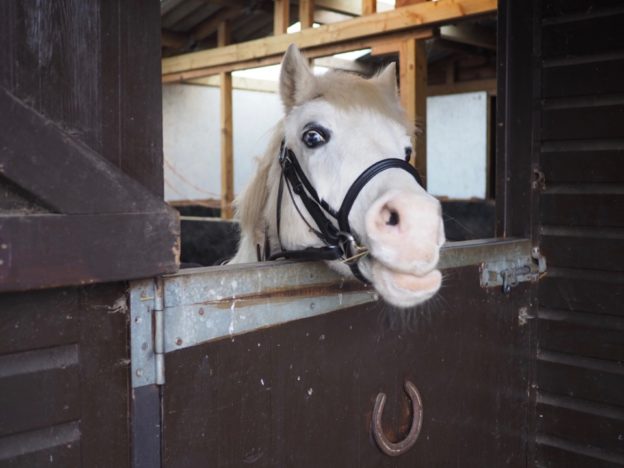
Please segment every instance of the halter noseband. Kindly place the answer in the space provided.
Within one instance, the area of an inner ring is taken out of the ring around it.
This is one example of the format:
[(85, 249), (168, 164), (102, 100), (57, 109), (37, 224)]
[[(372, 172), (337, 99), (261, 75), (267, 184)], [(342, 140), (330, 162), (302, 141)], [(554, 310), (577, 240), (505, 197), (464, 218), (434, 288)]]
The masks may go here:
[[(384, 159), (371, 165), (360, 174), (350, 187), (338, 211), (331, 208), (324, 200), (320, 199), (316, 191), (303, 171), (293, 151), (288, 148), (283, 140), (280, 149), (279, 160), (282, 170), (279, 184), (276, 215), (278, 239), (282, 251), (269, 257), (270, 261), (280, 258), (315, 260), (341, 260), (348, 264), (354, 276), (364, 283), (369, 283), (358, 268), (358, 262), (367, 251), (366, 247), (359, 246), (358, 238), (352, 231), (348, 220), (351, 209), (357, 197), (366, 184), (383, 171), (394, 168), (405, 170), (422, 186), (422, 182), (416, 169), (403, 159), (393, 158)], [(281, 209), (284, 185), (286, 186), (295, 208), (300, 216), (310, 229), (326, 245), (322, 247), (310, 247), (300, 250), (283, 250), (280, 233), (281, 217)], [(300, 211), (294, 199), (294, 194), (299, 196), (306, 210), (316, 224), (317, 229), (310, 225)], [(337, 221), (338, 227), (329, 219), (327, 215)]]

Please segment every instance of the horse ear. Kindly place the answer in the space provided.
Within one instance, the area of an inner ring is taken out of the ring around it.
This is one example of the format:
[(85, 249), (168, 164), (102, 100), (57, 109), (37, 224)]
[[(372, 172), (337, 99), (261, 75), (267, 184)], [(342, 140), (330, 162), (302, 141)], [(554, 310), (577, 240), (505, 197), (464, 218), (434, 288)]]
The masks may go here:
[(396, 71), (396, 64), (393, 62), (388, 65), (374, 78), (380, 86), (386, 90), (390, 94), (395, 97), (398, 96), (397, 80)]
[(288, 112), (294, 106), (313, 96), (314, 92), (315, 82), (314, 76), (308, 65), (307, 61), (303, 56), (295, 44), (291, 44), (288, 48), (282, 61), (280, 76), (280, 93), (282, 101)]

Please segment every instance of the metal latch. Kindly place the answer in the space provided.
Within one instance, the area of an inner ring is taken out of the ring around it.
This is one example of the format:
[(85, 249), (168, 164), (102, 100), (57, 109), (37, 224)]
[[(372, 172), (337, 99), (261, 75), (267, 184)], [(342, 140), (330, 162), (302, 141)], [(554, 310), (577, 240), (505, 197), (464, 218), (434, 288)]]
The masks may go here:
[(531, 256), (510, 258), (488, 263), (483, 263), (481, 267), (480, 286), (486, 288), (497, 286), (501, 286), (504, 293), (509, 294), (513, 288), (522, 282), (527, 282), (536, 281), (545, 274), (547, 268), (546, 259), (540, 252), (539, 247), (533, 247), (531, 251)]
[(131, 324), (130, 328), (132, 387), (135, 388), (147, 385), (161, 385), (165, 384), (164, 365), (164, 298), (162, 277), (132, 282), (130, 290), (130, 308)]

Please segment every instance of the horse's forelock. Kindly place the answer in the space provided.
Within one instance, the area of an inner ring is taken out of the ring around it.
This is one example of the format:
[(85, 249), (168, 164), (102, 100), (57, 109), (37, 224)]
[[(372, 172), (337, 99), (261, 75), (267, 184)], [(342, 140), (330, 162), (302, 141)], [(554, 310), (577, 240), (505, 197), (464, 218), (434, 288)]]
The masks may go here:
[(367, 109), (381, 114), (405, 126), (409, 133), (413, 133), (413, 125), (410, 124), (404, 111), (400, 104), (397, 96), (387, 94), (374, 79), (365, 79), (354, 74), (337, 71), (331, 71), (323, 75), (317, 77), (317, 87), (320, 97), (339, 109), (351, 110), (356, 109)]

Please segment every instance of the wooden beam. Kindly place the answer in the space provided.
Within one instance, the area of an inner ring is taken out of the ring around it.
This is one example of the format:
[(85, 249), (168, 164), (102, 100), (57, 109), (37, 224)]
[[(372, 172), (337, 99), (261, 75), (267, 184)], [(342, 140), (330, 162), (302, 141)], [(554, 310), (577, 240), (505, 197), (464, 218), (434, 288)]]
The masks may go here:
[[(27, 192), (44, 201), (48, 209), (68, 214), (137, 212), (158, 210), (164, 203), (142, 185), (106, 160), (99, 154), (45, 117), (38, 111), (0, 87), (0, 154), (0, 173)], [(72, 174), (71, 182), (67, 177), (68, 172)]]
[(362, 0), (362, 15), (370, 15), (376, 13), (376, 0)]
[(332, 11), (339, 13), (348, 14), (353, 16), (357, 16), (362, 15), (361, 0), (315, 0), (316, 6)]
[[(179, 258), (179, 222), (177, 212), (163, 202), (159, 212), (67, 215), (57, 214), (27, 215), (3, 215), (0, 220), (0, 231), (2, 238), (0, 249), (0, 258), (3, 262), (0, 268), (0, 292), (21, 291), (39, 288), (47, 288), (146, 278), (177, 271)], [(4, 251), (9, 254), (2, 259)]]
[(299, 0), (299, 20), (301, 24), (301, 29), (305, 29), (313, 27), (314, 17), (314, 0)]
[(289, 7), (289, 0), (274, 0), (274, 36), (282, 35), (287, 33), (287, 29), (289, 25), (290, 16)]
[[(325, 25), (318, 28), (305, 29), (300, 32), (287, 35), (268, 37), (229, 46), (170, 57), (162, 60), (162, 72), (166, 81), (182, 81), (189, 78), (183, 75), (191, 71), (227, 66), (232, 70), (237, 63), (259, 61), (275, 56), (281, 56), (291, 43), (296, 43), (303, 50), (334, 45), (352, 40), (370, 39), (402, 31), (414, 31), (422, 27), (457, 21), (471, 16), (495, 12), (497, 7), (497, 0), (440, 0), (436, 2), (426, 2), (374, 15), (365, 16), (339, 23)], [(201, 76), (207, 76), (215, 73), (212, 71)]]
[(426, 108), (427, 86), (427, 59), (424, 41), (413, 39), (407, 39), (401, 45), (399, 53), (400, 76), (400, 91), (401, 101), (406, 111), (409, 120), (415, 124), (417, 130), (413, 145), (415, 157), (412, 161), (419, 172), (426, 188), (427, 163), (426, 150)]
[(314, 22), (322, 25), (335, 23), (352, 19), (353, 17), (345, 14), (323, 9), (316, 7), (314, 13)]
[(491, 79), (473, 80), (455, 82), (451, 84), (428, 85), (428, 96), (444, 95), (462, 93), (484, 91), (489, 94), (487, 95), (496, 96), (497, 82), (495, 78)]
[(218, 31), (220, 25), (240, 15), (242, 10), (239, 8), (233, 7), (235, 8), (224, 8), (197, 25), (192, 29), (190, 34), (193, 40), (197, 42), (206, 38)]
[(463, 24), (458, 25), (446, 25), (441, 27), (439, 33), (440, 38), (451, 41), (482, 48), (490, 50), (496, 50), (496, 31), (475, 25)]
[[(377, 41), (388, 41), (392, 42), (407, 38), (427, 39), (432, 37), (432, 32), (428, 29), (420, 29), (414, 32), (408, 31), (402, 31), (377, 38), (365, 38), (348, 41), (305, 49), (302, 53), (309, 59), (330, 56), (341, 53), (376, 47)], [(259, 67), (263, 66), (279, 64), (282, 59), (282, 55), (271, 55), (273, 56), (263, 57), (257, 59), (243, 60), (218, 66), (211, 67), (179, 73), (162, 76), (162, 84), (175, 83), (182, 83), (191, 82), (199, 78), (215, 75), (225, 71), (233, 71)], [(398, 54), (398, 46), (392, 51)]]
[[(231, 72), (222, 72), (220, 75), (220, 122), (221, 126), (220, 141), (221, 181), (221, 217), (230, 220), (233, 216), (234, 182), (233, 145), (232, 91), (232, 77)], [(217, 37), (218, 37), (218, 44), (221, 48), (230, 42), (230, 26), (228, 22), (224, 22), (219, 25)]]
[(395, 8), (400, 8), (406, 6), (424, 2), (429, 0), (395, 0)]
[[(278, 85), (277, 81), (257, 79), (233, 76), (232, 79), (232, 88), (235, 89), (251, 91), (275, 93), (278, 91)], [(220, 87), (221, 85), (220, 75), (213, 76), (195, 79), (187, 82), (187, 84), (214, 87)]]

